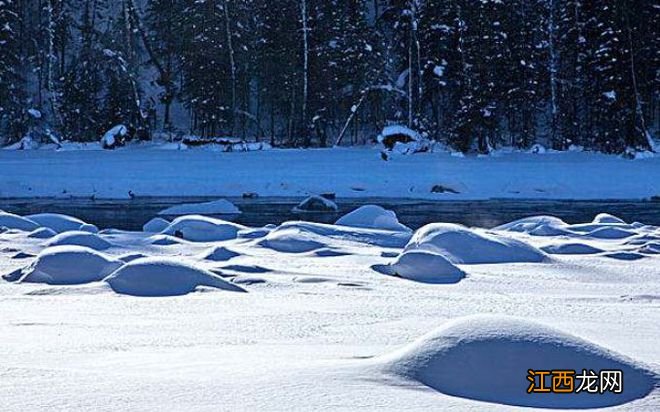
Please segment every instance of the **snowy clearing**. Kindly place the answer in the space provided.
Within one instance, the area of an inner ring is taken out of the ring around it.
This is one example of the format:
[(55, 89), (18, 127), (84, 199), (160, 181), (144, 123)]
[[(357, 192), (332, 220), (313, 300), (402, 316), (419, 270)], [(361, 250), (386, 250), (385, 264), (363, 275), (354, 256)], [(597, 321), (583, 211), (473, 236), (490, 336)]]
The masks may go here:
[(660, 195), (660, 157), (634, 160), (588, 152), (572, 152), (537, 154), (515, 152), (486, 157), (459, 157), (446, 153), (422, 153), (409, 156), (396, 156), (384, 162), (376, 148), (300, 150), (274, 150), (262, 152), (224, 153), (202, 150), (162, 150), (146, 145), (125, 148), (113, 151), (92, 150), (88, 151), (0, 151), (0, 198), (19, 197), (87, 197), (124, 199), (147, 196), (204, 196), (229, 197), (252, 193), (262, 196), (297, 196), (301, 198), (331, 192), (340, 197), (377, 197), (446, 200), (466, 200), (498, 198), (554, 199), (640, 199)]
[[(526, 219), (491, 230), (436, 223), (412, 232), (398, 226), (396, 215), (372, 206), (339, 220), (356, 226), (295, 222), (261, 228), (248, 228), (214, 219), (186, 215), (167, 227), (161, 219), (149, 227), (154, 232), (128, 232), (103, 228), (96, 234), (70, 230), (46, 240), (33, 236), (38, 223), (13, 215), (5, 215), (0, 245), (0, 334), (3, 338), (0, 389), (3, 410), (255, 410), (378, 410), (497, 410), (520, 406), (580, 408), (615, 406), (626, 411), (660, 409), (660, 247), (660, 228), (604, 215), (577, 225), (546, 216)], [(624, 393), (558, 395), (526, 394), (528, 369), (622, 369)], [(625, 230), (629, 237), (593, 236), (606, 230)], [(102, 252), (91, 249), (99, 239), (109, 245)], [(50, 246), (65, 239), (88, 244)], [(55, 222), (84, 222), (60, 215)]]

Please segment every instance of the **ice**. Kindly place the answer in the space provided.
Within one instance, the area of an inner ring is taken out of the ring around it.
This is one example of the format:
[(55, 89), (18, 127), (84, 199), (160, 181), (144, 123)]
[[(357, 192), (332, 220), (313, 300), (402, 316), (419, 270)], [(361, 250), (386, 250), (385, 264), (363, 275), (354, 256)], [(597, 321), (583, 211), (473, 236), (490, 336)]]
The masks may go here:
[(198, 215), (181, 216), (176, 219), (164, 230), (160, 233), (172, 236), (195, 242), (210, 242), (227, 240), (236, 238), (239, 230), (246, 229), (243, 226), (222, 220)]
[[(658, 378), (657, 374), (646, 369), (637, 362), (585, 340), (538, 323), (511, 317), (486, 315), (461, 318), (451, 321), (395, 353), (384, 358), (387, 371), (424, 384), (442, 393), (463, 398), (513, 406), (552, 408), (599, 408), (621, 404), (646, 396), (653, 388)], [(596, 395), (588, 393), (529, 394), (526, 390), (530, 382), (525, 380), (529, 370), (566, 370), (582, 373), (582, 369), (598, 371), (607, 370), (621, 370), (625, 381), (623, 393), (618, 394), (607, 391)]]
[(31, 265), (5, 276), (5, 280), (27, 283), (43, 283), (53, 285), (71, 285), (88, 283), (101, 280), (121, 266), (124, 263), (89, 248), (78, 246), (58, 246), (45, 249), (40, 253)]
[[(49, 228), (58, 233), (69, 231), (79, 231), (87, 223), (77, 218), (70, 216), (61, 214), (49, 213), (43, 213), (41, 214), (37, 214), (25, 216), (29, 219), (44, 227)], [(94, 233), (98, 231), (98, 229), (95, 231), (92, 229), (96, 227), (90, 227), (86, 231)]]
[(394, 212), (375, 205), (365, 205), (349, 213), (337, 220), (335, 224), (344, 226), (377, 229), (409, 232), (411, 229), (400, 223)]
[(40, 227), (36, 222), (31, 220), (11, 213), (5, 212), (0, 210), (0, 227), (5, 227), (9, 229), (14, 229), (24, 231), (32, 231)]
[(386, 265), (374, 265), (373, 269), (382, 273), (407, 279), (423, 283), (436, 284), (449, 284), (456, 283), (465, 277), (465, 273), (444, 257), (434, 253), (423, 251), (412, 251), (403, 253), (393, 262)]
[(510, 262), (541, 262), (546, 259), (546, 255), (538, 249), (519, 240), (492, 233), (470, 229), (460, 225), (444, 223), (435, 223), (424, 226), (415, 233), (405, 249), (407, 251), (426, 251), (442, 255), (454, 264), (512, 263)]
[(239, 214), (242, 212), (232, 203), (225, 199), (221, 199), (215, 201), (200, 203), (183, 204), (174, 206), (161, 211), (158, 215), (165, 216), (173, 216), (198, 215), (226, 215)]
[(180, 261), (162, 258), (145, 258), (135, 260), (125, 265), (107, 277), (105, 280), (115, 292), (132, 296), (153, 297), (178, 296), (188, 294), (203, 286), (229, 291), (240, 292), (246, 292), (242, 288), (229, 282), (210, 272)]
[(150, 233), (159, 233), (167, 229), (171, 222), (159, 217), (157, 217), (152, 219), (143, 226), (143, 231)]
[(338, 210), (338, 206), (331, 200), (325, 198), (321, 196), (311, 196), (304, 200), (292, 210), (294, 213), (305, 212), (333, 212)]
[(69, 231), (58, 234), (46, 242), (46, 246), (50, 247), (54, 246), (71, 245), (82, 246), (97, 250), (104, 250), (112, 247), (112, 244), (99, 236), (100, 235), (82, 231)]

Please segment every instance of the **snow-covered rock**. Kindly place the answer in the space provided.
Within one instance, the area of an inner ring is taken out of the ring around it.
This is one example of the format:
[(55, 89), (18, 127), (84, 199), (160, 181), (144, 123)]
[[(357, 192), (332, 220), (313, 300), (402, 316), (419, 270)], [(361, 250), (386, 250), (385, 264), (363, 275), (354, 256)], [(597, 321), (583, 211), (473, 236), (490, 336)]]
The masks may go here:
[(176, 219), (164, 230), (160, 233), (172, 236), (195, 242), (205, 242), (222, 241), (236, 238), (239, 230), (246, 229), (243, 226), (222, 220), (198, 215), (181, 216)]
[(48, 239), (53, 237), (57, 235), (57, 233), (51, 229), (45, 227), (41, 227), (31, 232), (28, 236), (28, 238), (43, 239)]
[(87, 223), (75, 217), (62, 214), (50, 213), (43, 213), (41, 214), (28, 215), (27, 218), (37, 223), (41, 226), (49, 228), (58, 233), (81, 230), (81, 227)]
[(5, 280), (29, 283), (42, 283), (54, 285), (61, 285), (82, 284), (101, 280), (121, 266), (124, 263), (89, 248), (77, 246), (58, 246), (43, 250), (31, 265), (5, 276)]
[(423, 251), (412, 251), (401, 253), (394, 262), (386, 265), (374, 265), (372, 268), (377, 271), (386, 274), (424, 283), (441, 284), (447, 284), (456, 283), (465, 277), (465, 273), (444, 257), (434, 253)]
[(509, 231), (513, 232), (526, 233), (537, 236), (556, 236), (566, 234), (568, 233), (568, 224), (556, 217), (552, 216), (537, 216), (520, 219), (497, 227), (493, 230), (502, 231)]
[(143, 226), (143, 231), (149, 233), (159, 233), (167, 229), (171, 222), (159, 217), (157, 217), (152, 219)]
[(606, 213), (602, 213), (600, 214), (599, 214), (594, 218), (593, 223), (598, 224), (626, 224), (626, 222), (620, 218)]
[(115, 292), (127, 295), (149, 297), (179, 296), (193, 292), (200, 287), (208, 287), (237, 292), (246, 292), (242, 288), (225, 280), (211, 272), (193, 266), (183, 262), (160, 258), (145, 258), (132, 261), (108, 276), (105, 280)]
[(11, 213), (0, 211), (0, 227), (5, 227), (9, 229), (14, 229), (24, 231), (33, 231), (41, 226), (39, 224), (27, 218), (22, 217)]
[(403, 143), (403, 144), (422, 140), (424, 138), (419, 133), (403, 125), (391, 125), (385, 127), (377, 138), (378, 142), (384, 145), (386, 148), (391, 149), (398, 143)]
[(319, 249), (327, 246), (322, 237), (302, 227), (292, 226), (283, 226), (271, 232), (264, 238), (257, 243), (263, 247), (286, 253), (304, 253)]
[(149, 244), (159, 246), (168, 246), (182, 244), (187, 242), (182, 239), (173, 236), (158, 234), (156, 235), (150, 236), (145, 240)]
[[(409, 345), (383, 359), (387, 371), (396, 375), (419, 382), (445, 394), (475, 400), (515, 406), (550, 408), (596, 408), (622, 404), (645, 396), (653, 389), (658, 376), (632, 360), (590, 342), (546, 326), (522, 319), (497, 316), (472, 316), (451, 321)], [(580, 393), (532, 394), (526, 393), (530, 382), (526, 380), (529, 370), (575, 370), (579, 375), (583, 371), (622, 370), (624, 379), (623, 393), (606, 392), (595, 394), (584, 391)]]
[(214, 247), (201, 254), (201, 259), (218, 262), (222, 262), (227, 261), (235, 257), (240, 256), (240, 254), (236, 252), (225, 247)]
[(444, 223), (433, 223), (420, 228), (413, 236), (404, 250), (409, 251), (427, 251), (442, 255), (454, 264), (477, 264), (523, 262), (541, 262), (546, 259), (546, 255), (538, 249), (519, 240), (492, 233), (470, 229), (460, 225)]
[(112, 247), (112, 244), (107, 241), (96, 234), (82, 231), (68, 231), (59, 234), (50, 239), (45, 245), (48, 247), (68, 245), (81, 246), (97, 250), (104, 250)]
[(398, 231), (411, 231), (411, 229), (400, 223), (394, 212), (375, 205), (365, 205), (341, 217), (335, 224), (344, 226), (365, 228)]
[(582, 255), (595, 254), (603, 252), (603, 250), (584, 243), (561, 243), (563, 244), (550, 245), (542, 247), (541, 250), (549, 254), (566, 255)]
[(99, 228), (95, 225), (87, 223), (86, 223), (82, 225), (81, 226), (79, 230), (85, 232), (97, 234), (99, 232)]
[(184, 204), (174, 206), (161, 211), (157, 214), (161, 216), (181, 216), (197, 214), (198, 215), (228, 215), (239, 214), (242, 212), (232, 203), (225, 199), (220, 199), (220, 200), (202, 203)]
[(101, 140), (101, 144), (102, 148), (107, 149), (113, 149), (119, 146), (124, 138), (128, 135), (128, 130), (126, 126), (122, 125), (116, 125), (105, 133)]
[(338, 206), (331, 200), (325, 198), (321, 196), (311, 196), (304, 200), (292, 210), (294, 213), (307, 212), (334, 212), (338, 210)]

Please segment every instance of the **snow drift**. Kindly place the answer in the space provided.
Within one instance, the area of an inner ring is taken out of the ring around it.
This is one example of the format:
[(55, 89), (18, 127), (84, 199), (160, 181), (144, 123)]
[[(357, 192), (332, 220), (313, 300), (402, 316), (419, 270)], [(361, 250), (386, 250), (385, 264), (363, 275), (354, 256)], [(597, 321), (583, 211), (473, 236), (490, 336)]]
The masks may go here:
[(492, 233), (477, 231), (460, 225), (444, 223), (433, 223), (420, 228), (413, 236), (404, 251), (426, 251), (442, 255), (455, 264), (479, 264), (525, 262), (541, 262), (547, 257), (541, 250), (521, 241)]
[(176, 219), (165, 229), (161, 233), (166, 235), (175, 236), (187, 240), (195, 242), (206, 242), (221, 241), (235, 239), (239, 230), (246, 229), (243, 226), (222, 220), (198, 215), (181, 216)]
[(99, 236), (99, 235), (87, 232), (79, 231), (68, 231), (59, 234), (50, 239), (46, 244), (47, 247), (67, 245), (71, 245), (87, 247), (96, 250), (104, 250), (109, 248), (113, 245)]
[(239, 214), (242, 212), (232, 203), (225, 199), (220, 199), (220, 200), (208, 202), (177, 205), (158, 212), (160, 216), (181, 216), (197, 214), (198, 215), (226, 215)]
[(393, 211), (385, 209), (376, 205), (365, 205), (347, 214), (336, 221), (335, 225), (373, 229), (377, 229), (395, 231), (404, 231), (409, 232), (411, 229), (400, 223), (396, 215)]
[(5, 227), (9, 229), (14, 229), (24, 231), (33, 231), (39, 228), (39, 224), (31, 220), (8, 212), (0, 211), (0, 227)]
[(190, 293), (202, 286), (237, 292), (245, 292), (245, 290), (208, 271), (177, 261), (160, 258), (141, 258), (128, 263), (107, 277), (105, 280), (115, 292), (132, 296), (153, 297), (178, 296)]
[(388, 275), (397, 276), (407, 279), (423, 283), (438, 284), (448, 284), (457, 283), (465, 277), (465, 273), (444, 257), (440, 255), (423, 251), (403, 252), (393, 263), (385, 265), (375, 265), (371, 267), (377, 271)]
[(227, 261), (235, 257), (240, 256), (240, 254), (236, 252), (225, 247), (214, 247), (205, 252), (201, 254), (200, 259), (218, 262), (222, 262)]
[(319, 249), (327, 246), (322, 237), (302, 227), (288, 226), (283, 226), (271, 232), (264, 238), (258, 242), (259, 245), (279, 252), (288, 253), (304, 253)]
[(332, 201), (321, 196), (310, 196), (291, 210), (295, 213), (314, 212), (335, 212), (339, 209), (335, 202)]
[(143, 226), (143, 232), (152, 233), (159, 233), (167, 229), (170, 224), (170, 222), (162, 218), (157, 217), (152, 219)]
[(88, 225), (87, 223), (75, 217), (61, 214), (48, 213), (29, 215), (25, 217), (44, 227), (49, 228), (58, 233), (62, 233), (68, 231), (78, 231), (82, 229), (87, 232), (94, 233), (98, 232), (98, 228), (92, 225)]
[[(399, 376), (419, 382), (445, 394), (476, 400), (516, 406), (551, 408), (594, 408), (618, 405), (646, 396), (658, 381), (658, 375), (622, 355), (609, 351), (590, 342), (533, 322), (515, 318), (495, 316), (473, 316), (451, 321), (406, 347), (384, 358), (386, 370)], [(526, 378), (529, 370), (574, 370), (579, 374), (584, 370), (623, 370), (624, 390), (620, 395), (609, 392), (601, 394), (578, 393), (545, 394), (527, 394), (529, 383)]]
[(53, 285), (65, 285), (82, 284), (101, 280), (121, 266), (124, 263), (89, 248), (77, 246), (58, 246), (43, 250), (31, 265), (4, 276), (5, 280), (29, 283), (43, 283)]

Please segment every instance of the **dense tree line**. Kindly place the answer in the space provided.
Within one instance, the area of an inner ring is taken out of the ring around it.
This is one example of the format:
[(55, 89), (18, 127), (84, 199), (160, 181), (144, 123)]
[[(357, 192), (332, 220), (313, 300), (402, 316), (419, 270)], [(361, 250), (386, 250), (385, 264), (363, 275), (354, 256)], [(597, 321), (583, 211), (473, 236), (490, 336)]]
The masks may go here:
[(360, 143), (372, 139), (385, 124), (402, 123), (460, 150), (486, 152), (500, 144), (524, 148), (540, 142), (561, 150), (577, 145), (613, 153), (649, 149), (659, 124), (659, 5), (656, 1), (631, 0), (255, 0), (0, 0), (0, 134), (12, 142), (31, 132), (35, 122), (65, 138), (82, 141), (93, 140), (114, 124), (126, 124), (137, 137), (148, 138), (158, 132), (265, 139), (275, 144), (302, 146)]

